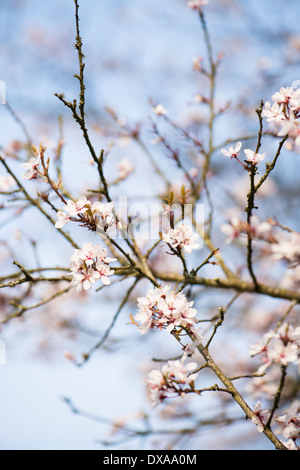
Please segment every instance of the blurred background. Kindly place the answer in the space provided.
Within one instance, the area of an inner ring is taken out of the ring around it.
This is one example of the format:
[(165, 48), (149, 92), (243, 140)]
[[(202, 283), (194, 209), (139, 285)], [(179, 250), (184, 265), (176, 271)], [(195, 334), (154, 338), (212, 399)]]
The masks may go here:
[[(146, 439), (124, 439), (116, 434), (118, 428), (110, 425), (116, 420), (131, 423), (138, 429), (161, 428), (160, 418), (154, 415), (146, 401), (144, 378), (154, 357), (169, 357), (179, 353), (166, 333), (141, 339), (134, 327), (128, 324), (130, 313), (136, 312), (136, 297), (146, 294), (142, 283), (120, 316), (108, 341), (81, 368), (66, 359), (66, 353), (80, 355), (90, 350), (110, 325), (119, 303), (120, 290), (127, 288), (117, 284), (102, 293), (92, 292), (78, 297), (72, 292), (52, 304), (26, 313), (22, 318), (11, 321), (0, 329), (1, 337), (6, 346), (6, 365), (0, 365), (0, 449), (95, 449), (114, 448), (168, 448), (157, 434)], [(113, 196), (126, 195), (131, 201), (150, 200), (165, 190), (161, 181), (155, 177), (144, 147), (149, 147), (175, 185), (182, 183), (180, 173), (168, 159), (162, 159), (156, 146), (152, 145), (151, 118), (151, 103), (162, 103), (168, 110), (168, 115), (182, 126), (202, 126), (207, 113), (194, 97), (198, 94), (208, 95), (208, 82), (193, 67), (193, 58), (207, 55), (197, 14), (187, 7), (185, 0), (85, 0), (79, 3), (80, 26), (86, 65), (85, 69), (87, 122), (96, 149), (110, 150), (105, 168), (108, 181), (114, 181), (118, 177), (117, 166), (123, 158), (129, 158), (136, 169), (128, 179), (112, 188)], [(1, 151), (8, 154), (29, 137), (37, 147), (41, 141), (50, 156), (54, 156), (59, 140), (64, 141), (62, 173), (70, 193), (76, 198), (95, 185), (97, 178), (80, 131), (69, 111), (54, 94), (63, 92), (68, 101), (78, 97), (78, 82), (73, 76), (78, 70), (75, 42), (74, 2), (70, 0), (39, 2), (35, 0), (0, 0), (1, 42), (0, 79), (6, 83), (6, 105), (0, 105)], [(300, 4), (296, 0), (258, 1), (212, 0), (204, 9), (214, 54), (223, 57), (216, 83), (216, 102), (221, 108), (230, 104), (229, 110), (216, 123), (216, 146), (229, 139), (256, 134), (258, 126), (255, 110), (262, 99), (266, 102), (282, 86), (291, 86), (292, 82), (300, 79), (300, 33), (299, 24)], [(1, 276), (14, 270), (10, 259), (16, 259), (28, 267), (40, 265), (66, 266), (73, 249), (34, 211), (17, 212), (14, 201), (5, 202), (1, 194), (0, 249)], [(274, 197), (277, 197), (276, 216), (285, 215), (284, 223), (291, 222), (294, 229), (299, 229), (298, 204), (298, 155), (291, 150), (278, 165), (259, 216), (274, 216)], [(229, 434), (222, 425), (217, 429), (207, 426), (193, 438), (189, 435), (178, 443), (178, 449), (223, 449), (272, 448), (252, 428), (237, 420)], [(216, 151), (213, 161), (214, 172), (219, 178), (214, 187), (216, 210), (220, 215), (217, 227), (227, 219), (227, 210), (243, 207), (242, 197), (246, 194), (237, 165), (231, 165), (228, 173), (228, 160)], [(207, 314), (226, 301), (223, 293), (215, 293), (209, 299), (199, 296), (197, 307)], [(125, 135), (116, 135), (112, 109), (124, 127), (141, 129), (141, 142), (137, 143)], [(205, 397), (197, 406), (195, 415), (210, 421), (216, 397)], [(247, 347), (237, 339), (238, 316), (234, 318), (229, 335), (242, 352), (240, 360), (247, 356)], [(258, 324), (260, 311), (275, 312), (277, 304), (269, 300), (253, 307)], [(73, 232), (79, 241), (92, 241), (92, 235), (75, 226)], [(227, 247), (234, 268), (240, 264), (234, 250)], [(267, 138), (263, 150), (272, 152), (277, 146)], [(23, 172), (18, 161), (13, 161), (12, 166), (20, 178)], [(182, 417), (189, 421), (188, 404), (181, 407)], [(65, 396), (82, 412), (74, 413), (66, 401)], [(224, 243), (221, 232), (217, 231), (216, 242)], [(29, 191), (36, 192), (36, 183), (32, 180)], [(175, 415), (169, 427), (177, 427)], [(239, 414), (233, 406), (232, 417)]]

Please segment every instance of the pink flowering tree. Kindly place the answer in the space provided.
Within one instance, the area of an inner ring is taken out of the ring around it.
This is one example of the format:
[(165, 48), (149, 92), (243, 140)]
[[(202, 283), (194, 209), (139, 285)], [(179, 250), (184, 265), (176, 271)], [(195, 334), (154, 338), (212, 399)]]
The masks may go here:
[[(1, 192), (18, 215), (30, 210), (51, 227), (53, 237), (66, 246), (60, 254), (61, 264), (50, 264), (53, 254), (44, 246), (45, 264), (31, 265), (20, 262), (15, 254), (10, 255), (7, 273), (1, 274), (1, 332), (19, 320), (26, 326), (27, 317), (45, 309), (61, 321), (56, 335), (76, 330), (80, 337), (89, 308), (97, 310), (97, 323), (103, 330), (95, 342), (92, 337), (85, 351), (77, 354), (75, 345), (67, 340), (63, 359), (70, 360), (70, 366), (82, 367), (105, 348), (113, 348), (113, 336), (117, 322), (121, 323), (124, 336), (120, 347), (121, 355), (124, 342), (148, 345), (148, 363), (140, 380), (145, 386), (145, 411), (124, 422), (111, 421), (112, 428), (120, 440), (108, 442), (110, 446), (145, 438), (155, 449), (155, 435), (164, 434), (164, 448), (199, 448), (199, 435), (212, 428), (227, 430), (238, 425), (242, 427), (250, 448), (254, 433), (261, 446), (282, 450), (299, 450), (300, 426), (299, 377), (300, 357), (299, 293), (300, 277), (300, 234), (288, 215), (280, 181), (280, 162), (289, 159), (292, 175), (298, 177), (300, 136), (300, 89), (291, 84), (269, 92), (269, 100), (257, 102), (250, 131), (218, 138), (218, 122), (232, 109), (230, 104), (219, 102), (216, 97), (219, 73), (222, 73), (223, 55), (214, 51), (206, 17), (211, 6), (208, 1), (196, 0), (185, 2), (185, 8), (198, 19), (202, 31), (205, 55), (192, 59), (193, 72), (199, 79), (201, 92), (194, 92), (194, 102), (201, 111), (201, 120), (184, 125), (173, 117), (165, 105), (150, 99), (147, 129), (152, 136), (146, 144), (140, 124), (130, 126), (112, 107), (106, 110), (110, 125), (96, 123), (91, 133), (86, 103), (86, 86), (84, 45), (79, 26), (79, 3), (75, 0), (76, 49), (78, 66), (75, 76), (79, 86), (78, 98), (57, 91), (56, 96), (62, 108), (70, 114), (85, 146), (94, 178), (89, 188), (70, 184), (72, 174), (63, 172), (63, 155), (64, 139), (60, 138), (53, 154), (43, 142), (35, 144), (23, 124), (10, 109), (13, 116), (26, 131), (27, 140), (1, 152)], [(135, 164), (124, 152), (112, 178), (109, 163), (111, 151), (108, 141), (113, 138), (120, 141), (130, 139), (147, 159), (147, 170), (140, 158)], [(129, 206), (126, 187), (136, 187), (141, 193), (138, 210)], [(139, 170), (147, 172), (148, 188), (134, 173)], [(69, 398), (65, 401), (74, 412), (85, 414)], [(152, 204), (145, 203), (141, 197), (151, 190)], [(71, 303), (74, 312), (68, 320), (63, 316)], [(74, 153), (71, 169), (79, 157)], [(102, 307), (108, 297), (110, 308)], [(153, 415), (158, 423), (149, 425)]]

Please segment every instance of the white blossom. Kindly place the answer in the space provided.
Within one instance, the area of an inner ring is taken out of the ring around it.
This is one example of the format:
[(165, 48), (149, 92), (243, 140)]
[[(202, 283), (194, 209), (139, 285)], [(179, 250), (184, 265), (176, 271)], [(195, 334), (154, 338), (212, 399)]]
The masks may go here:
[(57, 217), (58, 219), (55, 224), (56, 228), (62, 228), (68, 221), (73, 220), (95, 227), (106, 232), (110, 227), (115, 226), (120, 228), (121, 224), (116, 219), (114, 212), (114, 202), (104, 203), (97, 200), (93, 203), (84, 196), (81, 196), (77, 201), (69, 200), (67, 202), (57, 213)]
[(139, 325), (139, 330), (141, 334), (145, 334), (150, 328), (165, 328), (170, 332), (175, 328), (179, 326), (186, 327), (191, 327), (195, 324), (196, 309), (192, 308), (194, 301), (188, 301), (182, 292), (176, 293), (174, 291), (170, 291), (170, 286), (159, 287), (148, 291), (146, 297), (138, 297), (138, 313), (134, 316)]
[(164, 236), (163, 234), (163, 239), (165, 242), (170, 244), (173, 248), (185, 249), (183, 250), (190, 254), (193, 249), (197, 249), (200, 245), (195, 242), (199, 237), (199, 235), (193, 231), (190, 226), (183, 223), (179, 226), (169, 230)]
[(236, 158), (239, 154), (238, 152), (240, 151), (242, 145), (241, 142), (239, 142), (234, 146), (236, 147), (230, 146), (228, 150), (223, 148), (221, 151), (225, 156), (232, 158)]
[(263, 432), (264, 428), (264, 426), (266, 423), (271, 413), (267, 410), (262, 410), (260, 401), (258, 401), (254, 407), (254, 414), (256, 414), (252, 417), (252, 421), (255, 425), (256, 424), (258, 432)]
[[(279, 136), (288, 136), (290, 141), (296, 146), (300, 146), (300, 126), (299, 122), (300, 110), (300, 90), (292, 87), (281, 87), (280, 90), (272, 95), (273, 105), (268, 100), (265, 104), (261, 115), (266, 118), (266, 120), (272, 124), (274, 128), (274, 132)], [(290, 144), (290, 148), (294, 147)]]
[(92, 204), (91, 209), (93, 215), (97, 220), (97, 225), (98, 229), (106, 231), (110, 228), (114, 226), (120, 228), (121, 224), (116, 218), (114, 211), (114, 202), (104, 203), (97, 201)]
[(202, 70), (202, 66), (203, 58), (202, 56), (200, 56), (192, 58), (193, 69), (196, 71), (200, 71)]
[(277, 331), (272, 330), (265, 334), (261, 340), (254, 345), (250, 346), (249, 351), (252, 356), (259, 354), (262, 354), (262, 365), (257, 372), (262, 373), (273, 364), (278, 364), (286, 366), (290, 363), (299, 364), (300, 362), (300, 327), (295, 328), (287, 323), (283, 323)]
[(81, 196), (77, 201), (69, 200), (67, 202), (57, 213), (58, 220), (55, 224), (55, 228), (62, 228), (73, 216), (73, 218), (81, 214), (85, 214), (91, 206), (91, 202), (84, 196)]
[(190, 0), (187, 2), (187, 6), (191, 9), (194, 10), (200, 10), (201, 8), (209, 3), (209, 0)]
[(244, 152), (246, 155), (246, 160), (254, 164), (259, 164), (265, 157), (265, 153), (263, 154), (256, 153), (250, 149), (245, 149)]
[(88, 291), (93, 283), (100, 279), (104, 285), (110, 285), (110, 280), (108, 276), (114, 275), (114, 271), (110, 268), (109, 263), (117, 260), (107, 256), (107, 250), (99, 245), (94, 245), (91, 243), (84, 243), (82, 249), (76, 249), (70, 259), (71, 263), (72, 285), (76, 286), (76, 290), (79, 292), (83, 289)]
[(280, 425), (280, 432), (282, 433), (283, 437), (287, 439), (291, 439), (295, 440), (300, 437), (300, 400), (296, 400), (291, 403), (289, 408), (280, 416), (274, 420)]
[(235, 216), (233, 216), (228, 223), (221, 226), (221, 231), (227, 236), (226, 241), (227, 244), (243, 236), (244, 237), (251, 233), (252, 239), (261, 240), (268, 240), (269, 233), (271, 229), (271, 225), (267, 222), (263, 222), (259, 220), (256, 216), (252, 216), (250, 225), (245, 221), (242, 220)]
[(293, 95), (294, 90), (293, 87), (281, 87), (279, 92), (275, 92), (272, 96), (272, 100), (280, 104), (284, 104), (286, 105), (288, 104), (290, 99)]
[(278, 260), (286, 260), (290, 265), (290, 267), (295, 267), (300, 264), (300, 234), (296, 232), (292, 232), (294, 233), (290, 233), (288, 237), (280, 239), (277, 243), (273, 243), (271, 247), (271, 251), (273, 256), (273, 259)]
[(22, 163), (21, 166), (25, 168), (26, 170), (25, 174), (23, 174), (23, 178), (25, 179), (29, 179), (29, 180), (37, 178), (38, 173), (38, 169), (37, 168), (40, 162), (40, 155), (35, 156), (37, 157), (32, 157), (29, 161), (29, 162)]
[(180, 396), (185, 392), (181, 385), (190, 385), (197, 377), (198, 373), (194, 372), (198, 365), (194, 362), (191, 362), (187, 364), (184, 364), (184, 360), (170, 360), (159, 370), (155, 369), (149, 372), (147, 376), (147, 386), (149, 393), (149, 397), (152, 403), (152, 407), (157, 405), (169, 396)]
[(264, 106), (262, 113), (262, 117), (265, 117), (268, 122), (279, 122), (283, 120), (284, 120), (283, 109), (283, 104), (279, 104), (278, 102), (274, 102), (272, 106), (271, 103), (267, 101)]
[(55, 224), (56, 229), (57, 228), (62, 228), (70, 219), (70, 217), (66, 212), (60, 211), (57, 212), (57, 217), (58, 219)]
[(161, 104), (157, 104), (156, 106), (151, 109), (152, 112), (158, 116), (161, 116), (166, 114), (167, 113), (167, 109)]
[(289, 440), (285, 442), (283, 440), (282, 442), (288, 450), (299, 450), (299, 449), (296, 444), (294, 440), (290, 439)]
[(237, 239), (238, 239), (243, 232), (245, 228), (245, 224), (239, 219), (236, 217), (232, 217), (228, 223), (221, 226), (221, 230), (227, 238), (226, 239), (225, 243), (228, 244)]
[(128, 158), (123, 158), (118, 165), (119, 178), (123, 180), (124, 179), (135, 170), (133, 165)]
[(277, 363), (287, 366), (289, 362), (290, 363), (295, 363), (295, 364), (299, 362), (299, 346), (295, 343), (290, 342), (286, 345), (279, 339), (273, 339), (268, 346), (267, 351), (267, 356), (270, 362)]
[(74, 217), (79, 214), (82, 214), (86, 212), (91, 204), (92, 203), (88, 200), (87, 200), (86, 196), (82, 196), (78, 199), (79, 200), (75, 202), (72, 200), (68, 200), (66, 205), (62, 208), (69, 216)]

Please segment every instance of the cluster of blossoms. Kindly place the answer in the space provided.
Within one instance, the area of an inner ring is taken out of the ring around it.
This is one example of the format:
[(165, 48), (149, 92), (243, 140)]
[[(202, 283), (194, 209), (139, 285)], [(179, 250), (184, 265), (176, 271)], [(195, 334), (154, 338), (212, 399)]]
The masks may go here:
[(199, 248), (199, 244), (196, 243), (196, 241), (199, 237), (199, 235), (193, 231), (191, 227), (183, 223), (179, 226), (169, 230), (166, 234), (163, 235), (163, 241), (172, 246), (173, 249), (184, 249), (185, 252), (190, 253), (194, 249)]
[(295, 328), (286, 322), (279, 327), (277, 331), (270, 331), (264, 335), (261, 341), (251, 346), (249, 351), (252, 356), (262, 354), (262, 359), (263, 365), (259, 368), (258, 373), (263, 373), (267, 368), (273, 364), (278, 364), (286, 366), (290, 363), (300, 364), (300, 327)]
[[(246, 156), (245, 159), (246, 162), (251, 164), (252, 165), (259, 164), (265, 157), (265, 153), (261, 154), (257, 153), (250, 149), (244, 149), (244, 152)], [(239, 160), (238, 156), (240, 155), (239, 152), (240, 151), (242, 146), (241, 142), (239, 142), (234, 146), (236, 147), (230, 146), (228, 150), (223, 148), (221, 151), (223, 155), (224, 155), (231, 158), (229, 159), (233, 159), (233, 158), (237, 160), (246, 168), (244, 164)]]
[(262, 410), (260, 401), (258, 401), (254, 407), (254, 416), (252, 417), (252, 421), (257, 427), (258, 432), (263, 432), (264, 428), (265, 425), (271, 413), (267, 410)]
[(134, 167), (133, 165), (128, 158), (127, 159), (126, 157), (122, 159), (118, 165), (119, 178), (122, 180), (126, 178), (130, 174), (134, 171)]
[[(300, 450), (296, 443), (297, 440), (300, 436), (300, 403), (297, 399), (291, 405), (283, 414), (275, 419), (278, 426), (277, 432), (281, 434), (287, 441), (282, 443), (290, 450)], [(260, 401), (258, 401), (254, 407), (254, 415), (252, 418), (252, 422), (256, 424), (258, 432), (263, 432), (265, 426), (270, 416), (270, 411), (262, 409)]]
[(273, 104), (266, 102), (263, 109), (262, 114), (266, 119), (267, 121), (272, 123), (274, 127), (274, 130), (278, 136), (283, 136), (288, 135), (289, 137), (297, 146), (300, 145), (300, 124), (298, 119), (300, 115), (300, 89), (295, 89), (292, 87), (281, 87), (279, 91), (272, 95)]
[(21, 166), (26, 169), (26, 171), (23, 175), (23, 178), (29, 180), (33, 179), (37, 179), (37, 177), (41, 175), (40, 171), (39, 171), (38, 167), (41, 161), (41, 159), (40, 155), (35, 147), (32, 147), (33, 152), (37, 155), (31, 158), (28, 162), (22, 163)]
[(138, 306), (139, 310), (134, 319), (139, 323), (139, 330), (141, 334), (145, 334), (150, 328), (165, 328), (170, 332), (177, 327), (192, 327), (195, 323), (196, 309), (192, 308), (194, 301), (188, 301), (183, 293), (175, 293), (174, 291), (170, 291), (170, 286), (163, 286), (148, 291), (146, 297), (138, 297)]
[(297, 450), (300, 448), (296, 446), (296, 441), (300, 436), (300, 402), (296, 399), (291, 405), (282, 415), (276, 418), (276, 422), (277, 422), (279, 426), (279, 430), (278, 430), (287, 441), (285, 444), (288, 449), (293, 450)]
[(272, 400), (276, 393), (278, 389), (278, 384), (280, 380), (281, 372), (279, 368), (273, 368), (268, 371), (268, 374), (264, 374), (253, 378), (247, 385), (247, 390), (251, 395), (253, 397), (258, 399), (262, 396), (265, 396), (267, 399)]
[[(198, 56), (193, 58), (192, 59), (193, 70), (198, 72), (202, 71), (203, 56)], [(197, 93), (195, 96), (195, 100), (199, 102), (203, 102), (202, 95), (201, 95)]]
[(167, 109), (161, 104), (157, 104), (156, 106), (151, 109), (152, 112), (158, 116), (162, 116), (166, 114), (167, 113)]
[(193, 388), (193, 383), (198, 374), (194, 372), (197, 367), (196, 362), (191, 362), (185, 365), (181, 360), (171, 360), (160, 369), (162, 370), (155, 369), (149, 372), (147, 376), (147, 387), (149, 392), (149, 396), (153, 407), (157, 405), (170, 396), (184, 396), (185, 392), (182, 386), (184, 385), (188, 385)]
[(252, 239), (270, 241), (271, 239), (270, 230), (271, 232), (271, 225), (267, 222), (262, 222), (254, 215), (251, 220), (251, 227), (247, 222), (240, 219), (236, 217), (231, 218), (228, 224), (223, 224), (221, 227), (221, 231), (227, 236), (226, 243), (231, 243), (231, 242), (244, 236), (251, 235)]
[(92, 284), (93, 283), (100, 279), (104, 285), (109, 285), (111, 280), (107, 277), (115, 274), (108, 264), (117, 260), (114, 258), (107, 257), (107, 250), (98, 245), (94, 245), (91, 243), (85, 243), (81, 249), (76, 249), (74, 253), (71, 257), (71, 273), (73, 277), (72, 284), (76, 286), (76, 291), (79, 292), (83, 289), (86, 290), (90, 289)]
[(75, 202), (69, 199), (61, 210), (57, 212), (58, 219), (55, 225), (56, 228), (62, 228), (68, 221), (72, 220), (82, 222), (94, 227), (101, 228), (106, 232), (110, 227), (115, 226), (120, 227), (120, 223), (116, 219), (114, 212), (114, 206), (113, 202), (105, 203), (98, 201), (92, 203), (84, 196), (82, 196)]
[(284, 260), (289, 263), (290, 267), (294, 268), (300, 265), (300, 234), (296, 232), (289, 233), (289, 238), (285, 238), (280, 240), (276, 243), (272, 244), (271, 251), (275, 260)]

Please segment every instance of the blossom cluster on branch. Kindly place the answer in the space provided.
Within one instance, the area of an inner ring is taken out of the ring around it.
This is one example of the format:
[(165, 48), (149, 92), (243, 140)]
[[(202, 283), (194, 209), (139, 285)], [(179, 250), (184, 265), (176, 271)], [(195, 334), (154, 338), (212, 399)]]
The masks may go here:
[(72, 285), (76, 286), (76, 291), (79, 292), (83, 289), (86, 290), (90, 289), (91, 285), (98, 280), (101, 280), (104, 285), (110, 285), (110, 280), (108, 276), (114, 275), (114, 271), (110, 268), (109, 263), (117, 260), (107, 256), (107, 250), (98, 245), (94, 245), (91, 243), (84, 243), (83, 247), (75, 250), (74, 254), (71, 257), (71, 272), (73, 277), (72, 281)]
[(191, 362), (187, 364), (179, 360), (169, 360), (160, 370), (154, 369), (147, 374), (147, 385), (152, 406), (153, 407), (162, 402), (165, 398), (177, 396), (185, 397), (186, 392), (183, 386), (188, 385), (189, 387), (193, 387), (194, 380), (196, 379), (198, 374), (194, 372), (197, 367), (197, 363)]
[(196, 321), (195, 317), (197, 312), (195, 308), (192, 308), (194, 303), (193, 301), (188, 301), (182, 292), (177, 293), (173, 291), (170, 291), (170, 286), (166, 285), (166, 286), (157, 288), (148, 291), (146, 297), (138, 297), (138, 313), (134, 316), (139, 325), (139, 331), (144, 334), (151, 328), (156, 328), (160, 329), (165, 328), (170, 332), (177, 327), (183, 328), (188, 327), (193, 327)]
[(300, 89), (291, 87), (281, 87), (280, 90), (272, 95), (272, 104), (268, 101), (265, 103), (262, 115), (269, 122), (273, 125), (273, 131), (279, 136), (283, 136), (288, 135), (289, 139), (294, 145), (299, 146), (300, 144), (300, 125), (299, 121), (300, 113)]

